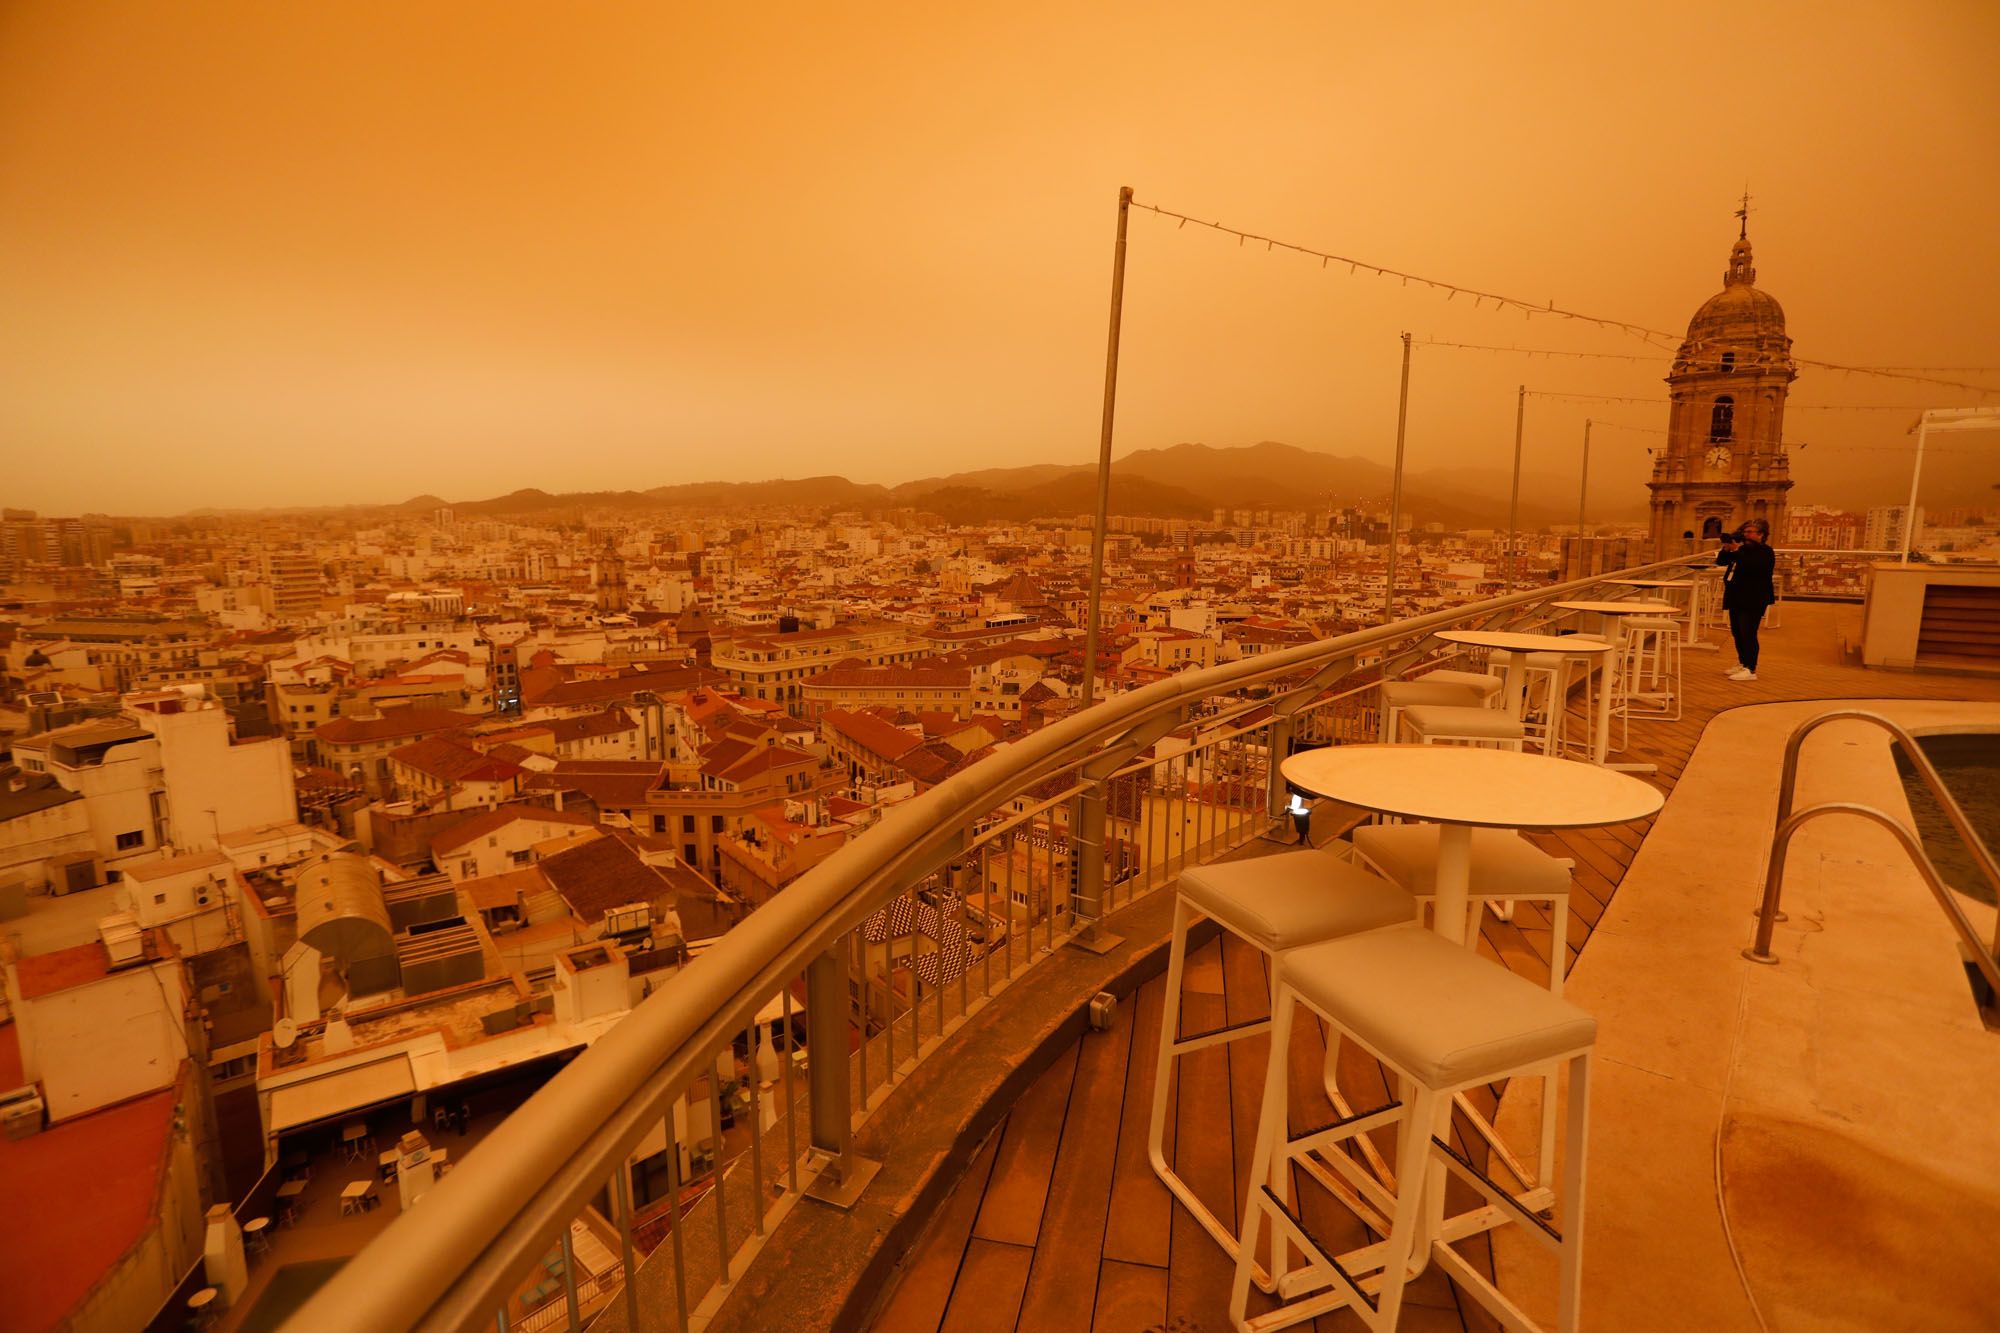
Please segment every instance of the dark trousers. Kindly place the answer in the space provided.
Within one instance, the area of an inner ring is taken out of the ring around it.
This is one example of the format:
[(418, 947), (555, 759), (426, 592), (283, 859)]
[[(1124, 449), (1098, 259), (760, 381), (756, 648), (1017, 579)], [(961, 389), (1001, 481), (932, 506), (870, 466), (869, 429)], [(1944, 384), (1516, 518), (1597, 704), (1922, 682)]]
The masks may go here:
[(1758, 630), (1765, 607), (1749, 608), (1733, 607), (1728, 609), (1728, 616), (1737, 654), (1742, 665), (1753, 672), (1757, 669), (1759, 654)]

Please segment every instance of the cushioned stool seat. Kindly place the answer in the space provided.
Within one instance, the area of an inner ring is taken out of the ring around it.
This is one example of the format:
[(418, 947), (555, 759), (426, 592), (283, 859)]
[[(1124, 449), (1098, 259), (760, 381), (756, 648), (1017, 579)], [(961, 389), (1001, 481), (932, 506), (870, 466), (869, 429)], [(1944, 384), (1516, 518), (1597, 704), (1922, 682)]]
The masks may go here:
[(1405, 683), (1418, 684), (1454, 684), (1475, 690), (1482, 700), (1490, 702), (1496, 699), (1503, 687), (1503, 680), (1500, 676), (1486, 673), (1451, 669), (1440, 669), (1422, 674)]
[(1381, 688), (1385, 704), (1398, 708), (1423, 705), (1479, 706), (1484, 696), (1471, 687), (1454, 683), (1420, 680), (1385, 682)]
[[(1511, 830), (1474, 828), (1471, 832), (1471, 892), (1478, 897), (1542, 899), (1570, 893), (1570, 868), (1561, 860), (1547, 854)], [(1359, 826), (1350, 834), (1354, 848), (1386, 876), (1415, 896), (1435, 896), (1440, 829), (1431, 823)]]
[(1478, 707), (1422, 705), (1402, 709), (1402, 725), (1424, 735), (1519, 741), (1524, 735), (1521, 722), (1503, 710)]
[(1279, 959), (1281, 982), (1403, 1072), (1438, 1090), (1509, 1075), (1593, 1044), (1597, 1025), (1591, 1014), (1412, 922), (1360, 935), (1329, 940), (1289, 952)]
[(1410, 894), (1384, 878), (1325, 851), (1306, 850), (1201, 866), (1182, 872), (1178, 893), (1198, 910), (1273, 954), (1334, 935), (1360, 932), (1414, 919), (1415, 903)]

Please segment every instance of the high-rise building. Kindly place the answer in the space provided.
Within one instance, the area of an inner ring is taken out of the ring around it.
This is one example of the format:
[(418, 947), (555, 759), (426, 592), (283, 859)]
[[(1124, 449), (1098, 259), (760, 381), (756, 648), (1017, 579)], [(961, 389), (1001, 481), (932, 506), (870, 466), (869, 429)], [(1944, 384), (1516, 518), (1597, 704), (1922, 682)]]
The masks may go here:
[[(1868, 510), (1865, 518), (1863, 545), (1865, 549), (1876, 551), (1899, 551), (1904, 547), (1906, 520), (1909, 510), (1905, 505), (1876, 506)], [(1914, 529), (1909, 533), (1909, 544), (1914, 547), (1924, 528), (1925, 516), (1923, 507), (1916, 508)]]
[(300, 549), (268, 551), (264, 557), (265, 575), (267, 580), (270, 614), (279, 620), (307, 618), (317, 611), (322, 587), (322, 570), (320, 564), (309, 554)]
[(1714, 539), (1755, 517), (1768, 521), (1774, 534), (1785, 532), (1787, 494), (1793, 485), (1782, 440), (1784, 410), (1789, 385), (1797, 376), (1782, 306), (1758, 286), (1746, 226), (1731, 250), (1723, 288), (1695, 313), (1667, 378), (1671, 400), (1667, 442), (1656, 459), (1651, 482), (1651, 549), (1662, 556), (1680, 552), (1686, 532), (1699, 540)]

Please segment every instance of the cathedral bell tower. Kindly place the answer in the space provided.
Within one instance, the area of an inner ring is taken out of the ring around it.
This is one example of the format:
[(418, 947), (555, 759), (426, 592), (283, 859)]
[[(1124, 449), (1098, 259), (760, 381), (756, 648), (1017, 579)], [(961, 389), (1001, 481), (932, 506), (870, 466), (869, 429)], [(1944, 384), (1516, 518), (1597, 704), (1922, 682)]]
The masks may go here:
[(597, 557), (594, 583), (595, 603), (599, 613), (604, 615), (623, 614), (627, 608), (627, 592), (625, 562), (609, 539)]
[(1772, 543), (1783, 541), (1790, 478), (1782, 431), (1787, 389), (1797, 374), (1782, 308), (1774, 297), (1756, 287), (1751, 245), (1747, 238), (1747, 197), (1739, 239), (1732, 248), (1722, 290), (1696, 311), (1667, 378), (1671, 402), (1666, 446), (1656, 458), (1651, 482), (1651, 543), (1658, 559), (1680, 554), (1688, 548), (1682, 534), (1692, 532), (1696, 541), (1712, 540), (1757, 517), (1770, 523)]

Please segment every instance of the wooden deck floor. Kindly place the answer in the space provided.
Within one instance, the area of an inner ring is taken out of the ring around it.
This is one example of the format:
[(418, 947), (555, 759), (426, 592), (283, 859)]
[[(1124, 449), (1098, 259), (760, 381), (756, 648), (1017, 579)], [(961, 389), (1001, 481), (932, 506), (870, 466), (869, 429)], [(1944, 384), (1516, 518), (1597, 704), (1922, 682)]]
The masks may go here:
[[(1225, 1329), (1230, 1269), (1222, 1254), (1155, 1179), (1144, 1147), (1165, 985), (1156, 977), (1122, 1006), (1110, 1031), (1086, 1036), (1058, 1056), (988, 1140), (908, 1258), (873, 1327), (888, 1333), (910, 1330), (1134, 1333), (1151, 1329), (1209, 1333)], [(1878, 697), (2000, 699), (2000, 679), (1869, 672), (1841, 661), (1838, 635), (1858, 629), (1859, 607), (1791, 603), (1782, 629), (1766, 632), (1759, 681), (1741, 684), (1723, 678), (1731, 653), (1690, 652), (1685, 669), (1686, 707), (1681, 721), (1635, 723), (1624, 759), (1656, 763), (1658, 784), (1670, 794), (1707, 722), (1720, 711), (1752, 702)], [(1268, 1041), (1259, 1036), (1183, 1058), (1171, 1088), (1168, 1145), (1178, 1169), (1219, 1216), (1235, 1217), (1251, 1150)], [(1614, 828), (1531, 835), (1551, 853), (1575, 859), (1575, 886), (1566, 947), (1573, 963), (1638, 850), (1651, 820)], [(1182, 1005), (1186, 1030), (1262, 1017), (1269, 1007), (1262, 955), (1226, 936), (1191, 959)], [(1512, 923), (1484, 919), (1482, 949), (1522, 975), (1545, 983), (1552, 944), (1547, 915), (1523, 902)], [(1412, 1291), (1401, 1326), (1419, 1333), (1497, 1328), (1479, 1307), (1464, 1302), (1433, 1266)], [(1334, 1245), (1364, 1242), (1359, 1224), (1322, 1193), (1303, 1184), (1298, 1192), (1309, 1223)], [(1343, 1082), (1358, 1105), (1383, 1089), (1379, 1068), (1357, 1057), (1343, 1060)], [(1330, 1113), (1316, 1080), (1293, 1089), (1293, 1124), (1312, 1123)], [(1318, 1069), (1324, 1035), (1304, 1022), (1295, 1033), (1293, 1068)], [(1359, 1329), (1357, 1318), (1344, 1312), (1316, 1321), (1321, 1333)]]

